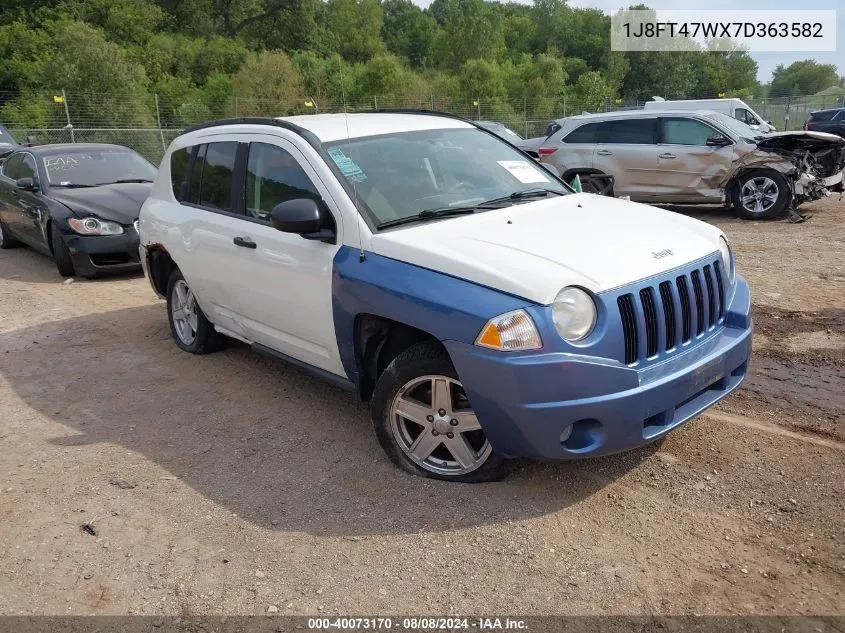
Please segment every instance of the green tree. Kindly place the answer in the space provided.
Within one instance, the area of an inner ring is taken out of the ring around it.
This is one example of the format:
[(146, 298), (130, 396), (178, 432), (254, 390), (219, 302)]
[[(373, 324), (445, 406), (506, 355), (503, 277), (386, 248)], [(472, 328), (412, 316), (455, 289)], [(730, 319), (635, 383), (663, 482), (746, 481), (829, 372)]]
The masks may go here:
[(594, 71), (588, 71), (580, 76), (575, 86), (575, 96), (578, 108), (590, 111), (598, 111), (604, 105), (606, 97), (610, 97), (611, 89), (607, 82), (600, 72)]
[(366, 61), (384, 50), (381, 35), (383, 16), (381, 5), (375, 0), (328, 0), (326, 5), (327, 19), (335, 50), (341, 54), (348, 61), (361, 62)]
[(770, 97), (779, 97), (814, 94), (839, 83), (835, 64), (821, 64), (811, 59), (795, 62), (786, 67), (778, 65), (773, 72), (770, 93)]
[(237, 111), (239, 115), (271, 115), (280, 116), (297, 110), (303, 97), (302, 83), (295, 67), (288, 56), (280, 51), (265, 51), (258, 54), (250, 55), (233, 79), (233, 90), (237, 100)]
[(438, 29), (436, 21), (430, 14), (426, 13), (409, 0), (383, 0), (382, 5), (384, 17), (381, 36), (388, 51), (406, 58), (412, 66), (418, 68), (424, 66), (431, 56), (432, 48)]

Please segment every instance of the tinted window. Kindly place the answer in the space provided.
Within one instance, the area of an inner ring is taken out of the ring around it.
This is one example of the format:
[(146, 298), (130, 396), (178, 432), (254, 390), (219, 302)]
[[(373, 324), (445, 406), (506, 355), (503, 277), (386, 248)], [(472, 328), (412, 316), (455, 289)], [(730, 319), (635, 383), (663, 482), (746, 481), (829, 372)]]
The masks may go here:
[(575, 129), (562, 140), (566, 143), (593, 143), (597, 142), (598, 131), (603, 125), (603, 123), (598, 122), (583, 125)]
[(832, 110), (830, 111), (823, 111), (811, 113), (810, 120), (813, 121), (826, 121), (833, 120), (840, 111)]
[(270, 213), (275, 206), (284, 201), (300, 198), (311, 198), (319, 201), (321, 197), (315, 186), (298, 162), (289, 152), (277, 146), (260, 143), (250, 144), (246, 181), (246, 210), (247, 214), (267, 222)]
[(697, 145), (702, 146), (706, 145), (707, 139), (718, 132), (709, 126), (695, 119), (678, 118), (662, 119), (663, 143), (681, 145)]
[(607, 122), (607, 131), (600, 140), (608, 143), (623, 144), (653, 144), (656, 142), (655, 135), (655, 119), (639, 118), (634, 119), (629, 119), (615, 120)]
[(20, 170), (18, 178), (30, 178), (37, 183), (38, 179), (36, 163), (34, 157), (30, 155), (24, 155), (23, 160), (20, 166)]
[(171, 179), (174, 196), (179, 201), (186, 199), (188, 194), (187, 189), (188, 171), (190, 156), (190, 152), (194, 148), (183, 148), (173, 152), (171, 156), (170, 163)]
[(22, 158), (22, 154), (15, 154), (4, 163), (3, 168), (3, 173), (8, 179), (17, 180), (19, 176)]
[(735, 118), (749, 125), (759, 125), (760, 123), (759, 119), (748, 111), (747, 109), (741, 108), (737, 108), (735, 111)]
[(238, 144), (233, 142), (208, 143), (203, 163), (199, 201), (199, 205), (225, 211), (232, 211), (232, 189), (233, 175)]

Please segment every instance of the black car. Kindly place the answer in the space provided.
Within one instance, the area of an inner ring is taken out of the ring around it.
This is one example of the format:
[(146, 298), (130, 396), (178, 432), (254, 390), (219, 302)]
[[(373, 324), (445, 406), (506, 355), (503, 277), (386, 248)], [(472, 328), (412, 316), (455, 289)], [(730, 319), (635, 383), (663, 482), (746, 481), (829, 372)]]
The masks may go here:
[(804, 125), (804, 130), (830, 133), (838, 135), (845, 138), (845, 108), (837, 108), (812, 112), (808, 120)]
[(0, 249), (23, 243), (53, 258), (62, 276), (94, 277), (105, 273), (140, 270), (137, 222), (140, 207), (151, 191), (157, 169), (139, 154), (126, 147), (103, 144), (64, 144), (19, 148), (3, 160), (0, 170)]

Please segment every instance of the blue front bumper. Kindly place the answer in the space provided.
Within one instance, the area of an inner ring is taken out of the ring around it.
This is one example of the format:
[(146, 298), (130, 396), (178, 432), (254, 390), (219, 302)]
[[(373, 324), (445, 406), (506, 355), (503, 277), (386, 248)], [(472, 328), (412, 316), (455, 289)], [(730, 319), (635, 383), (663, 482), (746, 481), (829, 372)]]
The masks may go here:
[(751, 350), (750, 294), (746, 282), (737, 275), (732, 299), (723, 324), (700, 342), (664, 360), (636, 368), (616, 360), (566, 353), (509, 354), (454, 341), (445, 342), (468, 396), (495, 451), (508, 456), (553, 459), (569, 459), (610, 454), (644, 445), (675, 429), (737, 388), (745, 377)]

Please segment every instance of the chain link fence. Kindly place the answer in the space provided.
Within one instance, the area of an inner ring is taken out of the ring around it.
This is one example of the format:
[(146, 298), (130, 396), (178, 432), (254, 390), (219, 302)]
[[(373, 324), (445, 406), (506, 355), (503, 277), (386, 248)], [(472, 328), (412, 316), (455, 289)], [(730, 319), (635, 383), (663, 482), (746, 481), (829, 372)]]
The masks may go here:
[[(0, 93), (0, 121), (20, 142), (55, 143), (91, 142), (112, 143), (131, 147), (157, 164), (169, 144), (186, 126), (219, 118), (254, 116), (285, 116), (301, 114), (348, 112), (401, 108), (438, 110), (471, 119), (500, 122), (526, 138), (541, 136), (552, 119), (588, 112), (642, 108), (644, 102), (624, 102), (607, 98), (594, 98), (587, 101), (561, 97), (556, 100), (533, 98), (528, 94), (517, 100), (480, 98), (458, 99), (432, 93), (408, 97), (375, 96), (367, 98), (320, 100), (307, 95), (285, 100), (268, 101), (233, 97), (227, 100), (207, 100), (195, 95), (165, 97), (159, 94), (131, 95), (70, 93), (54, 91), (25, 94)], [(746, 103), (779, 130), (800, 129), (812, 111), (845, 106), (845, 94), (830, 94), (774, 99), (745, 99)]]

